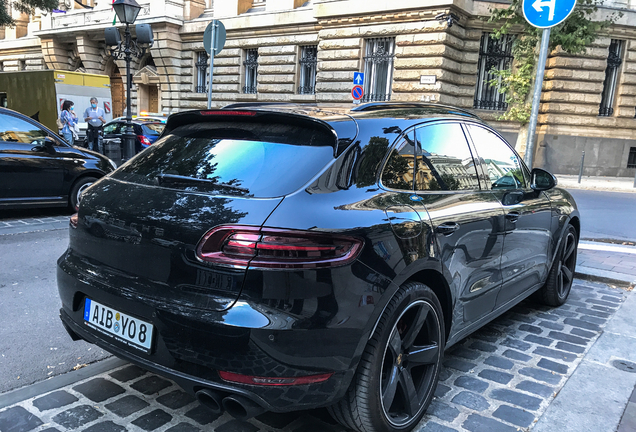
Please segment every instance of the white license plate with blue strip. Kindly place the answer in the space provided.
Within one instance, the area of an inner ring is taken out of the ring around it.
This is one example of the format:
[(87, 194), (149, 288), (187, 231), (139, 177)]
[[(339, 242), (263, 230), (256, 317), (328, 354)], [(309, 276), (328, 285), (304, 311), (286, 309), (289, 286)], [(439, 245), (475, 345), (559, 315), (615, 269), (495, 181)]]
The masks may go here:
[(92, 328), (115, 338), (129, 345), (147, 352), (151, 350), (153, 331), (154, 329), (152, 324), (120, 312), (88, 298), (86, 298), (84, 312), (84, 319), (86, 324)]

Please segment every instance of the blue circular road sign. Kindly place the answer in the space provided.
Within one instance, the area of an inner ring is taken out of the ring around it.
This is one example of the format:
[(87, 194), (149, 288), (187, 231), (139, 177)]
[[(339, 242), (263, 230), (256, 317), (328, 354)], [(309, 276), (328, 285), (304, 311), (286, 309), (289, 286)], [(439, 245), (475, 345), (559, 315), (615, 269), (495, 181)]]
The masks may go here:
[(523, 11), (525, 19), (533, 26), (539, 28), (549, 28), (559, 24), (565, 20), (571, 13), (574, 9), (577, 0), (523, 0)]

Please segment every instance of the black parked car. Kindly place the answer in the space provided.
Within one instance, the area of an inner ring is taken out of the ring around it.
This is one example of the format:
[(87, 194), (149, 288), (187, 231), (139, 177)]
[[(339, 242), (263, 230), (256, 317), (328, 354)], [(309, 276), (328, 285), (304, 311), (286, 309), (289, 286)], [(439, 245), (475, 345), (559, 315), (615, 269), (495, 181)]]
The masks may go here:
[(94, 182), (115, 169), (115, 165), (107, 158), (97, 153), (71, 146), (58, 135), (41, 124), (24, 115), (8, 109), (0, 108), (0, 186), (0, 208), (13, 208), (67, 206), (75, 208), (83, 191)]
[(70, 247), (58, 261), (58, 284), (62, 303), (61, 318), (72, 338), (86, 340), (150, 370), (173, 379), (206, 406), (244, 419), (266, 410), (281, 412), (327, 406), (337, 422), (359, 431), (408, 431), (418, 423), (434, 395), (444, 350), (532, 294), (542, 302), (556, 307), (567, 300), (573, 277), (581, 221), (573, 199), (566, 191), (556, 188), (556, 178), (542, 169), (529, 170), (499, 134), (467, 111), (435, 105), (372, 103), (351, 109), (287, 105), (234, 105), (222, 110), (189, 111), (170, 116), (161, 139), (86, 193), (70, 230)]
[[(138, 117), (132, 121), (134, 133), (136, 135), (135, 148), (136, 153), (138, 153), (155, 142), (165, 127), (165, 123), (161, 121), (151, 118)], [(105, 139), (116, 138), (123, 138), (126, 126), (126, 119), (118, 118), (104, 125), (103, 131)]]

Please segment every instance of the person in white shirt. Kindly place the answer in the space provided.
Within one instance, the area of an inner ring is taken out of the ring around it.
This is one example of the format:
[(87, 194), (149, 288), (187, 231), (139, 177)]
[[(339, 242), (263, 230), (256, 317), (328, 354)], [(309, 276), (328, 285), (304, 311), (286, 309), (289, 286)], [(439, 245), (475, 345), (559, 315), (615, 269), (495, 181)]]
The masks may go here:
[(105, 113), (103, 109), (98, 106), (97, 98), (93, 97), (90, 100), (91, 106), (86, 109), (84, 113), (84, 118), (88, 125), (86, 136), (89, 149), (103, 153), (103, 150), (100, 145), (101, 143), (100, 137), (105, 121), (104, 117)]

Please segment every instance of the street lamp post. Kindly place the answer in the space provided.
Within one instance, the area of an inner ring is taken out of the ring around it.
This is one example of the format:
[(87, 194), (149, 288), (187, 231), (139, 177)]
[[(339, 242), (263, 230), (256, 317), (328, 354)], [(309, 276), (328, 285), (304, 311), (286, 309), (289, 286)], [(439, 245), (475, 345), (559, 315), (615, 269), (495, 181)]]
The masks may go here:
[(116, 45), (111, 54), (115, 58), (124, 58), (126, 63), (126, 126), (124, 136), (124, 147), (125, 159), (129, 159), (133, 157), (135, 153), (135, 144), (136, 136), (134, 133), (132, 122), (131, 101), (131, 81), (130, 64), (133, 55), (139, 58), (144, 54), (145, 48), (139, 47), (138, 43), (145, 43), (152, 44), (152, 33), (148, 26), (145, 30), (143, 40), (140, 36), (139, 25), (137, 33), (137, 41), (133, 41), (129, 26), (134, 23), (142, 7), (134, 0), (114, 0), (113, 7), (121, 23), (125, 24), (123, 47), (121, 42), (118, 29), (112, 28), (106, 29), (106, 45)]

